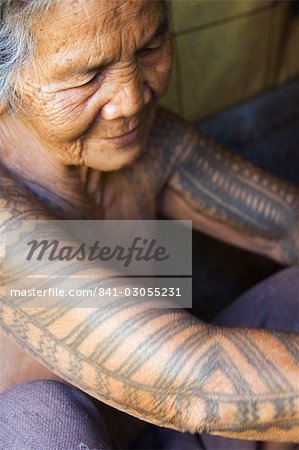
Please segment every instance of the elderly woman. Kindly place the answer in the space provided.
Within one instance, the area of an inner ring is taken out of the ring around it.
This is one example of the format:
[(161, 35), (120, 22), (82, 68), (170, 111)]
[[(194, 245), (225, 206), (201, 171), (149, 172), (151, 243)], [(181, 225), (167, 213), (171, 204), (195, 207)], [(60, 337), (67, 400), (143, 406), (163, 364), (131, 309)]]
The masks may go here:
[[(158, 210), (170, 218), (192, 219), (195, 228), (226, 241), (290, 264), (298, 262), (298, 189), (266, 174), (199, 135), (181, 119), (156, 107), (166, 90), (172, 66), (172, 46), (169, 34), (167, 4), (160, 0), (1, 0), (0, 58), (1, 115), (0, 120), (1, 198), (1, 224), (17, 218), (106, 219), (155, 219)], [(0, 351), (1, 371), (0, 419), (1, 449), (59, 449), (110, 448), (111, 438), (93, 397), (151, 423), (180, 431), (210, 433), (198, 439), (188, 434), (166, 432), (175, 439), (167, 448), (256, 448), (255, 440), (299, 441), (299, 337), (291, 331), (298, 331), (298, 269), (290, 269), (257, 287), (223, 312), (214, 325), (206, 325), (184, 310), (151, 308), (149, 303), (124, 302), (110, 315), (63, 309), (60, 314), (22, 309), (2, 296), (0, 322), (2, 329)], [(85, 339), (67, 339), (79, 326)], [(250, 441), (230, 441), (212, 434)], [(151, 440), (149, 446), (162, 446), (162, 441)], [(273, 328), (276, 332), (247, 328)], [(103, 355), (114, 354), (113, 361)], [(246, 328), (223, 328), (218, 325)]]

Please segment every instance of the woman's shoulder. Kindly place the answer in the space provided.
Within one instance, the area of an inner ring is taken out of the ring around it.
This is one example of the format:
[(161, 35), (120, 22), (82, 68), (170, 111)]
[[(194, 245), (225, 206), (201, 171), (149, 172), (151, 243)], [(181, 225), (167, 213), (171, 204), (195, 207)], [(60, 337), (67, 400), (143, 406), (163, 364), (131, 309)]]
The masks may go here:
[(156, 178), (159, 178), (160, 182), (159, 184), (163, 184), (168, 178), (177, 165), (180, 160), (194, 148), (194, 144), (198, 138), (198, 132), (194, 126), (178, 115), (162, 107), (158, 107), (156, 116), (144, 153), (143, 161), (147, 166), (149, 171), (151, 167)]
[(162, 149), (163, 153), (167, 155), (172, 160), (179, 158), (194, 146), (194, 142), (198, 139), (198, 131), (194, 125), (178, 115), (160, 106), (157, 111), (156, 120), (155, 120), (150, 138), (156, 145)]
[(181, 116), (174, 112), (164, 107), (160, 106), (157, 109), (156, 118), (154, 128), (160, 129), (160, 131), (164, 131), (165, 135), (168, 135), (168, 137), (181, 136), (188, 136), (192, 135), (196, 132), (196, 128), (192, 124), (192, 123), (188, 121)]
[(0, 163), (0, 224), (2, 225), (4, 221), (8, 220), (12, 218), (33, 219), (41, 218), (45, 214), (45, 210), (41, 203), (35, 199), (31, 193), (4, 167)]

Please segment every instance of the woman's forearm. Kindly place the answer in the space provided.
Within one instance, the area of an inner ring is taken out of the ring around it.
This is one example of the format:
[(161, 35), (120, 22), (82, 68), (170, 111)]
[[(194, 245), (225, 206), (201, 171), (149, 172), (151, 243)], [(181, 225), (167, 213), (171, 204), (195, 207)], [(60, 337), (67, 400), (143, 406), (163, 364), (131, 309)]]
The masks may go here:
[(292, 441), (299, 441), (299, 336), (253, 330), (224, 329), (203, 324), (186, 312), (178, 309), (159, 308), (147, 301), (138, 304), (125, 297), (99, 309), (62, 310), (20, 310), (2, 300), (1, 324), (8, 333), (12, 333), (19, 343), (58, 375), (102, 401), (150, 422), (179, 430), (208, 432), (233, 437), (264, 440), (269, 439)]
[[(282, 264), (294, 265), (299, 263), (299, 235), (298, 228), (299, 206), (299, 188), (295, 185), (270, 174), (238, 155), (219, 145), (214, 141), (201, 133), (197, 132), (194, 127), (189, 127), (180, 119), (176, 118), (177, 123), (173, 133), (184, 137), (187, 143), (183, 147), (182, 156), (168, 180), (161, 203), (161, 209), (167, 217), (178, 219), (182, 218), (193, 220), (193, 227), (216, 238), (250, 251), (258, 253), (271, 258)], [(167, 124), (174, 123), (175, 118), (164, 113), (161, 128), (167, 129)], [(173, 139), (174, 142), (179, 142), (177, 146), (182, 148), (182, 138)]]

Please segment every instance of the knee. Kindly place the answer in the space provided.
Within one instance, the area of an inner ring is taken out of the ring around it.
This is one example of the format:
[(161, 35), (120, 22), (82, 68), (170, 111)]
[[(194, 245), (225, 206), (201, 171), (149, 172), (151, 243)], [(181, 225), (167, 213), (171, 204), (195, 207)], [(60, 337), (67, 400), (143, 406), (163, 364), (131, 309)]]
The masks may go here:
[(101, 415), (89, 397), (79, 390), (60, 382), (54, 381), (35, 381), (30, 383), (18, 385), (0, 394), (0, 420), (1, 440), (5, 442), (5, 448), (16, 449), (55, 449), (59, 450), (84, 448), (97, 449), (111, 448), (109, 435)]
[(264, 315), (268, 317), (271, 324), (275, 329), (283, 331), (299, 331), (299, 267), (293, 267), (282, 270), (257, 286), (252, 293), (256, 300), (256, 310), (261, 309), (264, 311)]
[(299, 332), (299, 268), (293, 267), (281, 271), (260, 283), (245, 293), (222, 312), (216, 320), (219, 325), (270, 329), (280, 331), (290, 331)]

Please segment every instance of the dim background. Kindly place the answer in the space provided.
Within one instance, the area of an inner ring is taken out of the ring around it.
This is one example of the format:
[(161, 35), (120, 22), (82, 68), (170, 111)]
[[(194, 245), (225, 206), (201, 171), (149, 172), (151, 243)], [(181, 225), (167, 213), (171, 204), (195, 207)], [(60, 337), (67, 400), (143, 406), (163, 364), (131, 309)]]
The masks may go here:
[(164, 104), (188, 119), (197, 120), (205, 118), (246, 100), (265, 91), (282, 85), (299, 75), (299, 6), (297, 1), (247, 0), (171, 0), (172, 28), (175, 44), (176, 62), (170, 87)]

